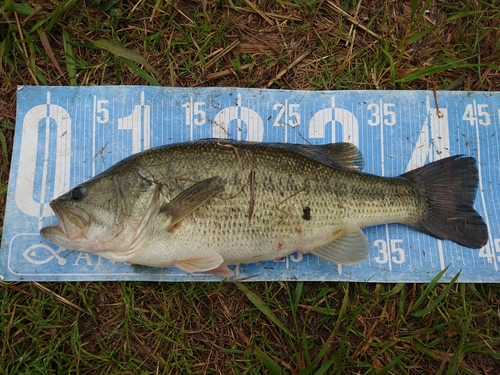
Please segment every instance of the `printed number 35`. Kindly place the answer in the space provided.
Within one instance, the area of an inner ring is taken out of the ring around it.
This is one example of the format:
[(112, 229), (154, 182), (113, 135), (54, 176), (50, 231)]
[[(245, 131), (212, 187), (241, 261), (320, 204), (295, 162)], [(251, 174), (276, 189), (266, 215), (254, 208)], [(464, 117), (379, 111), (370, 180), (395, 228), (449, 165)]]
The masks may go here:
[(396, 105), (393, 103), (380, 103), (382, 104), (370, 103), (367, 108), (371, 113), (372, 118), (368, 119), (368, 124), (372, 126), (376, 126), (382, 123), (387, 126), (391, 126), (395, 125), (396, 121), (396, 113), (391, 109)]
[[(401, 239), (391, 239), (389, 247), (385, 240), (375, 240), (374, 245), (378, 247), (378, 256), (374, 258), (376, 262), (380, 264), (385, 264), (389, 262), (389, 259), (392, 263), (399, 264), (404, 263), (405, 259), (405, 255), (404, 250), (400, 247), (397, 246), (404, 241)], [(391, 258), (388, 257), (392, 254)]]

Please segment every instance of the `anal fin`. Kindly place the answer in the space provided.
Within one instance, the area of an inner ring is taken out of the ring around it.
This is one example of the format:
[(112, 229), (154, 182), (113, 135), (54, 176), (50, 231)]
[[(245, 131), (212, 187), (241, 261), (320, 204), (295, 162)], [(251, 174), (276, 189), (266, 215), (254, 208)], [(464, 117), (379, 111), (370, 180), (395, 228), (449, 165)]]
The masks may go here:
[(205, 272), (213, 270), (218, 269), (224, 261), (221, 255), (216, 253), (213, 253), (207, 256), (199, 258), (191, 259), (185, 259), (177, 261), (174, 265), (178, 268), (184, 271), (189, 273), (200, 272)]
[(225, 277), (225, 278), (229, 277), (234, 276), (234, 272), (224, 265), (222, 265), (218, 267), (211, 270), (206, 271), (206, 273), (209, 273), (218, 276)]
[(355, 264), (367, 259), (369, 251), (369, 244), (366, 237), (359, 227), (355, 227), (341, 229), (335, 236), (333, 240), (325, 245), (319, 247), (312, 250), (311, 253), (326, 261), (338, 264)]

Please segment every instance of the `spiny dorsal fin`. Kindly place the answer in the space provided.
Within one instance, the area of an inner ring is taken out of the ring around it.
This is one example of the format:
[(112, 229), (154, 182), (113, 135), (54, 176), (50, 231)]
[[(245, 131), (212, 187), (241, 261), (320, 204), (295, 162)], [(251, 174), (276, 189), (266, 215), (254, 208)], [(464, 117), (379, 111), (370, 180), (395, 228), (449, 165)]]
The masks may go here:
[(287, 150), (299, 153), (307, 157), (325, 164), (339, 168), (355, 171), (362, 171), (364, 167), (364, 159), (361, 152), (357, 146), (351, 143), (343, 142), (334, 143), (322, 145), (308, 145), (288, 143), (263, 143), (257, 142), (239, 141), (228, 139), (223, 140), (214, 138), (210, 138), (199, 141), (211, 144), (238, 145), (252, 145), (271, 148)]

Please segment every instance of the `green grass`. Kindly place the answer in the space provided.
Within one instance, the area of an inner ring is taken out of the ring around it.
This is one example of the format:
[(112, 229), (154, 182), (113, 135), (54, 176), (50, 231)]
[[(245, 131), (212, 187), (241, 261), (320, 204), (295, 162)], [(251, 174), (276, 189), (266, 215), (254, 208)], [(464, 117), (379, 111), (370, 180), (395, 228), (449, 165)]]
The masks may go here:
[(397, 284), (333, 283), (296, 283), (214, 284), (102, 283), (52, 283), (46, 285), (51, 291), (42, 290), (33, 283), (2, 284), (2, 298), (0, 328), (3, 333), (0, 366), (2, 373), (157, 373), (214, 373), (329, 374), (364, 373), (441, 373), (478, 374), (484, 369), (494, 369), (499, 359), (500, 329), (498, 312), (500, 289), (498, 285), (433, 284), (429, 286)]
[[(53, 374), (333, 374), (493, 374), (500, 362), (500, 285), (440, 283), (438, 275), (429, 285), (345, 283), (183, 283), (166, 284), (135, 282), (43, 283), (0, 283), (0, 373)], [(14, 126), (16, 85), (68, 85), (141, 84), (172, 86), (233, 86), (296, 89), (409, 89), (500, 90), (500, 1), (473, 0), (439, 1), (306, 1), (284, 0), (273, 2), (245, 0), (221, 1), (70, 0), (56, 2), (0, 1), (0, 229), (2, 225)]]

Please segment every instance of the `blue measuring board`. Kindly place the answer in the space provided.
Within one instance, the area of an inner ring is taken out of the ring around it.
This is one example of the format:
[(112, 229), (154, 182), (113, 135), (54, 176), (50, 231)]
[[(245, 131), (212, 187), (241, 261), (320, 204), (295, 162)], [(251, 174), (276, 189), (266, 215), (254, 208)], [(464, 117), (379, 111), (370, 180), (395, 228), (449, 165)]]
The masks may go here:
[(455, 154), (464, 154), (477, 158), (480, 180), (475, 206), (489, 227), (489, 243), (480, 250), (473, 250), (419, 233), (405, 226), (395, 224), (364, 228), (371, 247), (369, 258), (362, 263), (350, 266), (331, 264), (311, 255), (293, 254), (282, 260), (236, 266), (234, 279), (399, 282), (429, 282), (442, 270), (449, 267), (443, 281), (447, 281), (460, 272), (460, 282), (500, 282), (500, 92), (438, 92), (436, 97), (429, 91), (297, 91), (230, 88), (169, 88), (129, 86), (97, 87), (22, 87), (18, 89), (16, 130), (0, 258), (0, 278), (6, 280), (144, 280), (171, 281), (219, 281), (220, 277), (203, 274), (187, 274), (175, 268), (159, 269), (115, 263), (95, 255), (68, 250), (44, 241), (39, 235), (40, 227), (56, 224), (57, 220), (49, 206), (51, 200), (131, 154), (154, 146), (212, 137), (265, 142), (316, 144), (344, 141), (358, 145), (365, 157), (365, 172), (385, 176), (395, 176), (430, 162)]

